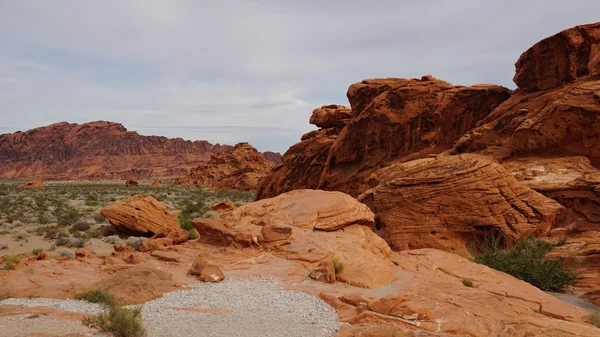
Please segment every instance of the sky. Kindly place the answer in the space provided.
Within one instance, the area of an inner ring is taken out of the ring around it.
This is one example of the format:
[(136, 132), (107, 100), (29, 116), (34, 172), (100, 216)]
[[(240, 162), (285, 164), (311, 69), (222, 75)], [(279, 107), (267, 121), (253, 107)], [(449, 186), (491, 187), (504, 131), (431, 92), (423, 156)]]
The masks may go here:
[(78, 0), (0, 0), (0, 133), (29, 129), (62, 121), (81, 123), (99, 120), (119, 122), (132, 131), (145, 135), (158, 135), (225, 144), (247, 141), (262, 151), (284, 152), (306, 132), (317, 128), (308, 124), (312, 109), (327, 104), (348, 104), (346, 94), (348, 86), (363, 79), (383, 77), (413, 78), (428, 74), (455, 84), (493, 83), (513, 88), (514, 64), (522, 52), (541, 39), (573, 26), (598, 21), (600, 0), (505, 0), (501, 1), (459, 0), (380, 1), (330, 0), (279, 1), (129, 0), (82, 1)]

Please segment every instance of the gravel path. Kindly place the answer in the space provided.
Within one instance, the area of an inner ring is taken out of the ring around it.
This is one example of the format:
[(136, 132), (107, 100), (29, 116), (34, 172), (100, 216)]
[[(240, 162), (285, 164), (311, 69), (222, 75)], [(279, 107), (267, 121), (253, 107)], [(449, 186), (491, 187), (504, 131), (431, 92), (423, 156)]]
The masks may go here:
[[(329, 337), (340, 327), (335, 310), (319, 298), (297, 291), (283, 290), (280, 283), (272, 279), (251, 280), (229, 279), (217, 284), (206, 283), (192, 285), (190, 290), (182, 290), (169, 293), (158, 299), (142, 304), (143, 323), (150, 337), (192, 336), (215, 337), (221, 336), (232, 337), (242, 336), (247, 337), (261, 336), (276, 337)], [(0, 304), (13, 304), (27, 307), (46, 306), (59, 310), (96, 314), (102, 311), (102, 307), (98, 305), (76, 300), (36, 299), (8, 299), (0, 302)], [(190, 310), (181, 310), (181, 308), (190, 308)]]

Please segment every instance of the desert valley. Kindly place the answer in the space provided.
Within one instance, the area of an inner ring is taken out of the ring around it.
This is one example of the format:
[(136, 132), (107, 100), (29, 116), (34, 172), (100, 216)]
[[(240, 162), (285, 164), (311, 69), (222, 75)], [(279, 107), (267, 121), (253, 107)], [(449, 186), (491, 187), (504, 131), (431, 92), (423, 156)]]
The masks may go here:
[(247, 142), (229, 145), (138, 134), (115, 121), (97, 121), (79, 124), (64, 122), (0, 136), (0, 336), (173, 336), (498, 337), (600, 337), (600, 22), (568, 28), (531, 46), (516, 60), (515, 91), (495, 84), (455, 85), (427, 74), (419, 78), (374, 78), (351, 84), (347, 91), (348, 106), (329, 104), (307, 112), (306, 119), (318, 129), (307, 133), (284, 153), (261, 152)]

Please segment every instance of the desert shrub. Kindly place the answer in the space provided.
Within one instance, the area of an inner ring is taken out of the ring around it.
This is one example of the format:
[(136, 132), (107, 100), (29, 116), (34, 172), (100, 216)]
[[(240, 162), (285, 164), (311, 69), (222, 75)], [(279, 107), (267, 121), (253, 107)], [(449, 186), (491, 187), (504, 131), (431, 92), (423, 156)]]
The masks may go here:
[(62, 257), (66, 256), (67, 257), (70, 259), (74, 259), (76, 254), (71, 251), (66, 249), (61, 249), (58, 253), (59, 256)]
[(0, 230), (0, 235), (7, 234), (11, 233), (12, 231), (10, 229), (4, 228)]
[(392, 260), (392, 263), (397, 266), (399, 266), (400, 262), (399, 264), (399, 261), (395, 260)]
[(487, 265), (492, 268), (512, 275), (517, 278), (527, 282), (543, 290), (550, 291), (562, 291), (567, 286), (574, 284), (576, 281), (576, 276), (566, 268), (562, 259), (546, 259), (546, 254), (550, 252), (555, 245), (551, 243), (532, 237), (530, 237), (518, 242), (511, 248), (507, 250), (503, 249), (502, 239), (493, 235), (487, 235), (478, 245), (481, 253), (475, 259), (476, 262)]
[(597, 312), (590, 313), (587, 318), (587, 322), (595, 326), (600, 328), (600, 311), (595, 311)]
[(58, 246), (69, 246), (71, 241), (71, 238), (68, 236), (61, 236), (56, 239), (55, 244)]
[(135, 249), (135, 250), (139, 250), (139, 248), (143, 242), (147, 240), (147, 238), (143, 237), (132, 237), (134, 236), (130, 237), (125, 241), (125, 244)]
[(104, 223), (106, 222), (106, 218), (100, 213), (94, 213), (92, 217), (96, 222), (97, 223)]
[(117, 337), (142, 337), (147, 335), (142, 325), (142, 316), (139, 308), (127, 308), (117, 305), (109, 306), (109, 312), (94, 316), (88, 316), (83, 319), (83, 323), (88, 326), (99, 329), (100, 331), (110, 333)]
[(112, 306), (117, 305), (117, 303), (113, 296), (107, 293), (100, 290), (89, 290), (80, 293), (75, 296), (75, 299), (89, 302), (94, 303), (104, 304), (108, 306)]
[(113, 236), (118, 234), (118, 230), (114, 227), (111, 225), (107, 226), (102, 226), (100, 229), (101, 235), (106, 237)]
[(36, 248), (38, 249), (33, 249), (32, 252), (32, 254), (36, 255), (36, 256), (42, 253), (43, 251), (43, 249), (41, 248)]
[(194, 218), (200, 217), (202, 214), (206, 213), (208, 209), (206, 205), (204, 204), (203, 200), (191, 201), (193, 200), (187, 200), (185, 203), (181, 213), (177, 216), (180, 222), (181, 227), (187, 231), (189, 231), (193, 229), (191, 222)]
[(335, 274), (339, 274), (343, 272), (344, 268), (344, 263), (340, 260), (338, 258), (334, 258), (332, 261), (335, 270)]
[(102, 236), (102, 234), (100, 230), (96, 229), (91, 229), (86, 232), (86, 237), (89, 238), (98, 238)]
[(194, 240), (199, 238), (200, 236), (199, 232), (195, 229), (193, 229), (188, 231), (188, 239), (190, 240)]
[(462, 279), (461, 281), (465, 287), (474, 287), (474, 284), (473, 284), (472, 280), (468, 279)]
[(27, 232), (19, 230), (14, 232), (13, 232), (12, 236), (13, 240), (18, 241), (27, 240), (30, 235)]
[(206, 211), (202, 216), (203, 219), (207, 219), (219, 217), (220, 215), (217, 213), (213, 211)]
[(61, 237), (69, 236), (67, 232), (64, 230), (62, 226), (56, 225), (50, 225), (46, 226), (40, 226), (36, 228), (33, 232), (37, 235), (40, 235), (48, 239), (57, 239)]
[(68, 206), (66, 207), (59, 207), (55, 209), (54, 214), (56, 216), (58, 225), (65, 226), (71, 225), (77, 221), (81, 217), (81, 213), (77, 209), (73, 207)]
[(5, 258), (5, 262), (3, 266), (2, 265), (2, 269), (6, 270), (10, 270), (20, 263), (20, 257), (15, 255), (7, 255)]
[(123, 243), (122, 239), (117, 235), (113, 235), (104, 238), (103, 241), (110, 244), (115, 244), (122, 245)]
[(86, 196), (84, 202), (86, 206), (97, 206), (99, 205), (99, 201), (98, 196), (94, 194), (91, 194)]
[(0, 244), (0, 250), (3, 250), (8, 249), (8, 244), (4, 243), (2, 244)]
[(71, 233), (85, 231), (89, 230), (91, 226), (91, 224), (90, 222), (86, 220), (80, 219), (71, 225), (70, 231)]
[(71, 239), (70, 239), (67, 245), (69, 247), (78, 248), (82, 248), (84, 247), (87, 240), (84, 238), (73, 238)]
[(37, 215), (37, 222), (40, 224), (47, 224), (50, 222), (49, 218), (46, 214), (45, 211), (39, 211)]

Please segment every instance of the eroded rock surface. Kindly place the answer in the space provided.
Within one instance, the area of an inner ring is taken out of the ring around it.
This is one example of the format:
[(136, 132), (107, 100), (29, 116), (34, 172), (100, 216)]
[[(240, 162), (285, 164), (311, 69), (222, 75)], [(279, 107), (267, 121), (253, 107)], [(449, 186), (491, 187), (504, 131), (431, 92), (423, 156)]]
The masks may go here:
[(188, 237), (187, 231), (183, 230), (178, 222), (170, 213), (167, 208), (154, 198), (148, 195), (139, 194), (133, 196), (126, 201), (119, 201), (106, 207), (101, 210), (101, 214), (118, 230), (125, 233), (150, 236), (150, 239), (142, 243), (140, 250), (144, 251), (157, 249), (161, 247), (181, 243), (187, 241)]
[(224, 188), (247, 191), (257, 189), (261, 179), (269, 173), (271, 169), (275, 166), (273, 162), (266, 160), (264, 156), (247, 143), (239, 143), (229, 150), (214, 155), (209, 162), (193, 169), (184, 177), (178, 179), (174, 184), (179, 185), (212, 186), (218, 188)]

